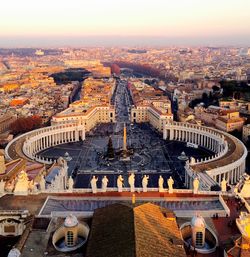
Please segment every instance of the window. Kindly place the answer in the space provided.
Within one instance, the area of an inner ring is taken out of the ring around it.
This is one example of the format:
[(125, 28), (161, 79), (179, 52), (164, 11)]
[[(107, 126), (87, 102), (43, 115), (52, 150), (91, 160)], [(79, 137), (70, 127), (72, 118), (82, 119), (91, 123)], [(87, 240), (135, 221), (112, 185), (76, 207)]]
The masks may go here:
[(73, 233), (72, 231), (68, 231), (67, 234), (67, 246), (74, 246)]
[(203, 244), (203, 233), (201, 232), (197, 232), (196, 235), (196, 246), (202, 246)]
[(15, 233), (16, 229), (15, 231), (15, 226), (13, 225), (5, 225), (4, 228), (4, 232), (7, 233)]

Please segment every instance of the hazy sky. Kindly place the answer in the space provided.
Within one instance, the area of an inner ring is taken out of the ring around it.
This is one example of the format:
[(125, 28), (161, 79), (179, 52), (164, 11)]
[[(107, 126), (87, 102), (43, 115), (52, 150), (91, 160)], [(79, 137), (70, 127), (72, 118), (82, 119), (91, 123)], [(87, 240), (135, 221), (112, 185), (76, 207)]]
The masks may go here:
[(103, 44), (148, 44), (237, 44), (235, 43), (250, 45), (250, 0), (45, 0), (41, 1), (31, 0), (2, 0), (0, 8), (0, 46), (62, 45)]

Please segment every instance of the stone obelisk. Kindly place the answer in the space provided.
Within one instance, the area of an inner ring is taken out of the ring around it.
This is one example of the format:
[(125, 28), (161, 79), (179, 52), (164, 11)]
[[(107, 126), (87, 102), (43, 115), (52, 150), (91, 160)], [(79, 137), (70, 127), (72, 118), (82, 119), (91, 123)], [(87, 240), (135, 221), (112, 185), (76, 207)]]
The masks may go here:
[(127, 137), (126, 126), (124, 122), (123, 137), (123, 157), (126, 157), (127, 153)]
[(127, 134), (126, 125), (124, 122), (123, 135), (123, 143), (122, 158), (120, 158), (124, 161), (129, 161), (130, 159), (129, 155), (128, 157), (127, 144)]

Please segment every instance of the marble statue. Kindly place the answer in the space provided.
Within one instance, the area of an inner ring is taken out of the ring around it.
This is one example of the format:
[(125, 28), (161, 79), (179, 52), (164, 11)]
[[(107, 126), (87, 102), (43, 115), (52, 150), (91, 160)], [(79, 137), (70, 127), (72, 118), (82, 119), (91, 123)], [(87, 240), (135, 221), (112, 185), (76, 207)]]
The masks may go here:
[(35, 191), (35, 187), (34, 182), (33, 180), (30, 180), (28, 184), (29, 193), (30, 192), (34, 192)]
[(199, 187), (199, 182), (198, 177), (195, 177), (194, 181), (193, 179), (193, 193), (196, 194), (198, 193)]
[(130, 186), (130, 192), (135, 192), (135, 186), (134, 188), (135, 181), (135, 177), (134, 173), (131, 173), (128, 178), (128, 182)]
[(0, 156), (0, 174), (4, 174), (6, 169), (5, 161), (4, 156)]
[(164, 186), (163, 188), (164, 180), (163, 178), (162, 175), (160, 175), (158, 181), (159, 192), (164, 192)]
[(15, 187), (16, 181), (15, 179), (10, 179), (6, 181), (5, 186), (5, 191), (11, 193), (9, 192), (13, 192)]
[(102, 179), (102, 192), (106, 192), (107, 190), (107, 186), (109, 181), (107, 177), (106, 178), (106, 174)]
[(39, 183), (40, 187), (40, 189), (43, 193), (46, 189), (46, 182), (44, 176), (42, 175)]
[(223, 180), (221, 182), (221, 190), (222, 192), (226, 192), (227, 190), (227, 182), (224, 177)]
[[(241, 190), (240, 195), (245, 198), (249, 198), (250, 196), (250, 180), (249, 178), (245, 180), (243, 186)], [(238, 192), (238, 188), (236, 187), (235, 186), (234, 193), (237, 193)]]
[(0, 180), (0, 194), (3, 194), (5, 190), (5, 181), (4, 180)]
[(196, 162), (194, 157), (191, 157), (190, 160), (190, 165), (194, 165), (195, 163)]
[(37, 194), (39, 190), (38, 191), (38, 186), (39, 184), (38, 183), (33, 181), (33, 191), (32, 192), (36, 194)]
[(59, 157), (57, 160), (57, 164), (61, 165), (59, 166), (64, 166), (65, 165), (64, 162), (65, 164), (65, 159), (63, 157)]
[(92, 192), (93, 194), (97, 193), (97, 184), (98, 178), (97, 178), (94, 176), (93, 176), (90, 183), (91, 183)]
[(170, 178), (167, 180), (169, 193), (172, 194), (173, 192), (173, 187), (174, 181), (170, 175)]
[(60, 183), (60, 178), (59, 174), (57, 174), (54, 179), (53, 182), (53, 189), (56, 191), (60, 191), (62, 189)]
[(17, 176), (14, 192), (14, 194), (21, 195), (26, 195), (28, 194), (29, 186), (29, 180), (27, 174), (23, 169), (18, 175), (18, 178)]
[(122, 176), (120, 174), (117, 179), (117, 182), (118, 192), (122, 192), (123, 182), (124, 180)]
[(68, 180), (68, 189), (69, 191), (73, 191), (73, 187), (74, 183), (73, 178), (70, 176)]
[(148, 175), (144, 175), (142, 181), (143, 192), (147, 192), (148, 181), (149, 177)]

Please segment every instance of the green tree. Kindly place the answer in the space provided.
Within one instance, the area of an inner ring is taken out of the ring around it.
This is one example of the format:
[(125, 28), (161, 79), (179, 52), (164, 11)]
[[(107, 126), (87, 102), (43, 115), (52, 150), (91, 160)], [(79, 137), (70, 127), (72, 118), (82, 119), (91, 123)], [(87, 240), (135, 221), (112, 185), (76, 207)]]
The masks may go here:
[(112, 140), (110, 136), (109, 138), (107, 150), (107, 155), (109, 159), (113, 159), (114, 157), (114, 150)]
[(41, 127), (42, 123), (42, 121), (41, 117), (37, 115), (32, 115), (34, 116), (25, 117), (21, 117), (17, 119), (17, 120), (13, 122), (11, 126), (11, 130), (14, 135), (21, 133), (24, 133), (38, 128)]

